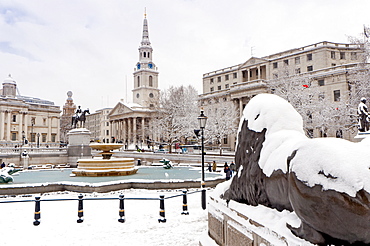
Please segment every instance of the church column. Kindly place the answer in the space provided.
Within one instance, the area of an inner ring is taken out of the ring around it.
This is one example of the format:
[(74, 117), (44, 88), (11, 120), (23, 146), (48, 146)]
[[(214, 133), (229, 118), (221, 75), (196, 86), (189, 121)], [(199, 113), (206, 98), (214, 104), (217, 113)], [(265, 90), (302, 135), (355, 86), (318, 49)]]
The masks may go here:
[(134, 144), (137, 144), (137, 128), (136, 126), (137, 122), (137, 118), (135, 117), (133, 117), (133, 140)]
[(249, 82), (251, 78), (250, 75), (250, 69), (245, 70), (247, 71), (247, 81)]
[(142, 131), (141, 136), (142, 134), (142, 138), (141, 138), (144, 145), (145, 137), (145, 119), (143, 116), (141, 122), (142, 130), (141, 128)]
[(258, 75), (258, 79), (261, 79), (261, 67), (259, 66), (257, 67)]
[(19, 120), (18, 121), (18, 141), (21, 141), (22, 143), (23, 136), (22, 131), (23, 133), (23, 112), (19, 112), (17, 116), (18, 116)]
[(8, 110), (7, 113), (7, 127), (6, 134), (7, 132), (6, 136), (7, 135), (6, 139), (7, 141), (11, 141), (11, 122), (12, 114), (10, 110)]
[(132, 140), (131, 135), (131, 131), (132, 133), (131, 128), (131, 118), (127, 118), (128, 129), (127, 127), (128, 131), (128, 135), (127, 140), (128, 144), (131, 144), (131, 138)]
[(127, 126), (127, 123), (126, 125), (127, 120), (125, 119), (124, 118), (122, 124), (123, 122), (123, 129), (122, 140), (125, 142), (127, 138), (127, 134), (126, 136), (127, 128), (126, 130)]
[(5, 111), (1, 111), (0, 114), (0, 141), (3, 140), (4, 140), (4, 135), (5, 119)]

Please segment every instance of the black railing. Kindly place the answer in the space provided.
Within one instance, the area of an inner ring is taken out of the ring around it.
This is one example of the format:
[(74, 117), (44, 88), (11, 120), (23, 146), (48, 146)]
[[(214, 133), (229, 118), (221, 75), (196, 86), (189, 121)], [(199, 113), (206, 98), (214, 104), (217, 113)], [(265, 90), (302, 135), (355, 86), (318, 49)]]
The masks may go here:
[(0, 201), (0, 203), (8, 203), (31, 202), (35, 202), (35, 206), (34, 219), (33, 225), (38, 226), (41, 222), (40, 223), (41, 215), (41, 202), (56, 201), (78, 201), (78, 211), (77, 215), (78, 215), (77, 223), (81, 223), (85, 220), (83, 218), (84, 214), (83, 207), (84, 201), (91, 200), (119, 200), (119, 209), (118, 213), (119, 217), (118, 222), (123, 223), (126, 221), (125, 216), (124, 204), (125, 200), (160, 200), (159, 212), (159, 216), (158, 223), (166, 223), (165, 212), (165, 200), (182, 196), (183, 198), (183, 202), (181, 215), (189, 215), (187, 204), (187, 195), (202, 192), (203, 196), (203, 190), (198, 190), (190, 192), (184, 190), (181, 194), (165, 197), (165, 195), (160, 195), (159, 198), (134, 198), (126, 197), (122, 194), (119, 195), (119, 197), (114, 197), (96, 198), (98, 197), (90, 198), (85, 198), (82, 194), (78, 195), (78, 198), (72, 198), (50, 199), (42, 199), (38, 196), (31, 200), (18, 200), (4, 201)]

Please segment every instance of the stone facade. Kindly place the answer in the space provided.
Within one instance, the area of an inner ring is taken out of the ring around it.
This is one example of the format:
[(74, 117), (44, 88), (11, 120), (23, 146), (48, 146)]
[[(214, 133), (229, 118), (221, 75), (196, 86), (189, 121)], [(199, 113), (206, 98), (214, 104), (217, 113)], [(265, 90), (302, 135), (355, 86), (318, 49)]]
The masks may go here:
[(96, 111), (96, 112), (86, 116), (86, 120), (85, 124), (86, 128), (90, 130), (92, 140), (97, 141), (108, 143), (112, 141), (111, 137), (112, 137), (110, 129), (110, 124), (108, 116), (113, 108), (104, 108), (102, 109)]
[(59, 106), (55, 106), (53, 102), (37, 98), (16, 95), (16, 81), (9, 77), (4, 80), (0, 98), (0, 144), (11, 145), (22, 145), (28, 143), (31, 145), (48, 145), (59, 144), (60, 138), (60, 110)]
[[(328, 42), (322, 42), (269, 55), (261, 58), (253, 57), (241, 64), (206, 73), (203, 76), (203, 94), (199, 95), (199, 100), (202, 107), (206, 108), (211, 101), (217, 101), (222, 102), (231, 100), (238, 106), (240, 116), (245, 106), (253, 96), (262, 93), (272, 93), (267, 88), (267, 84), (271, 81), (277, 78), (282, 70), (288, 71), (292, 74), (308, 74), (319, 85), (322, 92), (333, 101), (340, 100), (345, 100), (348, 95), (348, 70), (359, 64), (362, 60), (362, 49), (356, 44), (347, 44)], [(228, 136), (231, 138), (229, 143), (235, 143), (235, 136)], [(314, 137), (320, 136), (318, 131), (314, 131)], [(353, 136), (348, 135), (343, 137), (350, 140)]]

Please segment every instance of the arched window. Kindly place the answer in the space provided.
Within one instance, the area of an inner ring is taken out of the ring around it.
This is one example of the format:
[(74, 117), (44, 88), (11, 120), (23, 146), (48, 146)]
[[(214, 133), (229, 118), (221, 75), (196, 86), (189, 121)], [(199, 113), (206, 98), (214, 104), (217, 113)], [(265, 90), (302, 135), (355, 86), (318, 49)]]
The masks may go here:
[(144, 52), (144, 57), (146, 57), (146, 52)]
[(137, 86), (140, 87), (140, 77), (138, 75), (137, 80)]
[(153, 77), (151, 76), (149, 76), (149, 86), (152, 87), (153, 85)]
[(138, 99), (140, 97), (139, 93), (137, 93), (136, 96)]
[(148, 52), (148, 58), (150, 58), (150, 52)]

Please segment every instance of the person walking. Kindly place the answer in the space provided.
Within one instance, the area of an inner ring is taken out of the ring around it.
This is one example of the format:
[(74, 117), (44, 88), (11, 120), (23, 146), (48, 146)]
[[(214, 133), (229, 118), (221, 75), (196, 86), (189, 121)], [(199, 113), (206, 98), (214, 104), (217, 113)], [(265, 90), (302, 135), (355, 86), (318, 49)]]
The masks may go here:
[(212, 170), (214, 172), (216, 172), (217, 168), (217, 165), (215, 161), (213, 161)]

